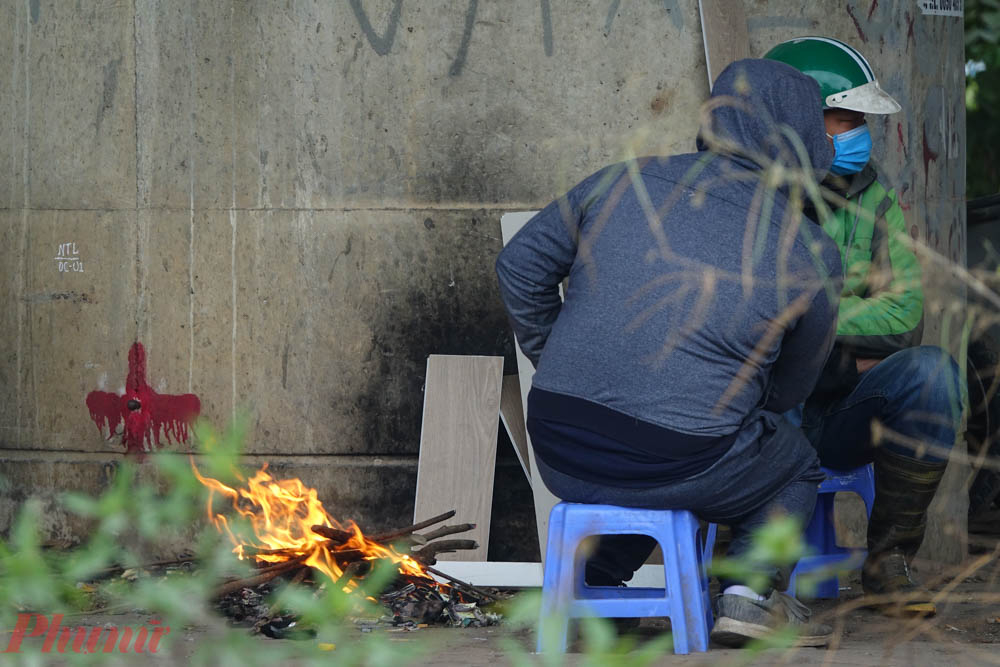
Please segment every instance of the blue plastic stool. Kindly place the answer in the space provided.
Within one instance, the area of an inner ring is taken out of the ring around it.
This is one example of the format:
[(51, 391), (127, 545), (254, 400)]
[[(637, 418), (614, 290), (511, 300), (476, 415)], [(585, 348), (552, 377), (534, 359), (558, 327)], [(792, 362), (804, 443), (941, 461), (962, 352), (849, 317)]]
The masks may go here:
[[(548, 648), (565, 652), (570, 619), (586, 616), (612, 618), (639, 617), (670, 617), (676, 654), (686, 654), (692, 651), (707, 651), (712, 618), (702, 547), (698, 540), (699, 520), (690, 512), (678, 510), (654, 510), (561, 502), (552, 509), (549, 522), (537, 651), (543, 651), (543, 623), (560, 623), (557, 645)], [(585, 584), (585, 554), (578, 554), (578, 546), (586, 537), (612, 534), (638, 534), (653, 537), (663, 549), (666, 588), (591, 587)]]
[[(808, 546), (816, 555), (805, 557), (799, 561), (791, 576), (788, 593), (794, 595), (796, 591), (796, 580), (798, 575), (828, 567), (849, 559), (863, 559), (866, 554), (866, 549), (849, 549), (837, 545), (834, 518), (834, 493), (848, 491), (858, 494), (864, 502), (869, 519), (870, 518), (875, 495), (874, 476), (872, 464), (850, 471), (835, 471), (823, 468), (828, 478), (819, 485), (819, 494), (813, 516), (805, 532), (805, 540)], [(839, 580), (835, 575), (818, 583), (815, 594), (816, 598), (837, 598), (839, 594)]]

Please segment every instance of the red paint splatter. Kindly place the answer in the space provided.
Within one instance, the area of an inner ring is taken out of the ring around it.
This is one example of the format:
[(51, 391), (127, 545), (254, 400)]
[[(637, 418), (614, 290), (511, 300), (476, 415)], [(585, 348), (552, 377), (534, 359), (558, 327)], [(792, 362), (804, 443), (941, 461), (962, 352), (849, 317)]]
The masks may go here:
[(868, 13), (868, 20), (870, 21), (875, 10), (878, 6), (878, 0), (873, 0), (870, 9)]
[(901, 209), (904, 211), (910, 211), (911, 205), (908, 201), (908, 195), (910, 188), (910, 184), (904, 181), (899, 191), (897, 200)]
[(867, 43), (867, 39), (858, 20), (854, 14), (852, 7), (848, 5), (847, 8), (847, 12), (850, 16), (855, 26), (860, 38), (862, 42)]
[(928, 145), (926, 127), (923, 128), (923, 160), (925, 172), (925, 184), (927, 183), (929, 162), (938, 158), (938, 153), (935, 152), (929, 149)]
[(129, 368), (125, 393), (121, 396), (109, 392), (95, 391), (89, 393), (86, 402), (91, 418), (102, 432), (106, 425), (113, 438), (119, 425), (124, 423), (122, 442), (126, 448), (126, 454), (137, 454), (141, 460), (145, 453), (152, 450), (152, 445), (161, 448), (161, 434), (164, 440), (181, 442), (186, 441), (189, 435), (189, 425), (200, 413), (200, 400), (193, 394), (176, 395), (158, 394), (146, 383), (146, 354), (142, 344), (135, 341), (129, 352)]
[(901, 122), (897, 122), (897, 133), (900, 146), (904, 154), (904, 158), (907, 160), (909, 159), (905, 141), (901, 124)]

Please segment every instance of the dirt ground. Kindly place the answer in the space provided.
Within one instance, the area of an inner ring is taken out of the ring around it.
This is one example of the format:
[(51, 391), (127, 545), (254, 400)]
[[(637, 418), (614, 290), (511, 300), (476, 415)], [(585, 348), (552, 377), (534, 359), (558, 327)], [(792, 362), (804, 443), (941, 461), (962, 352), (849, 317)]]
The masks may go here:
[[(1000, 664), (1000, 562), (989, 556), (972, 557), (959, 569), (947, 574), (926, 570), (918, 572), (922, 580), (941, 593), (937, 616), (919, 621), (889, 618), (860, 606), (860, 582), (856, 573), (841, 582), (841, 599), (809, 602), (815, 618), (835, 627), (835, 642), (827, 649), (766, 650), (756, 654), (713, 646), (708, 653), (685, 656), (664, 655), (656, 665), (881, 665), (894, 666), (927, 665), (957, 667), (964, 665)], [(394, 632), (377, 628), (373, 634), (350, 631), (347, 638), (379, 638), (395, 648), (420, 648), (424, 656), (409, 662), (394, 661), (392, 665), (413, 664), (440, 667), (494, 667), (526, 663), (517, 659), (518, 655), (530, 664), (544, 664), (540, 656), (532, 654), (535, 640), (533, 631), (500, 626), (480, 628), (422, 628), (413, 632)], [(187, 665), (201, 641), (212, 641), (202, 628), (187, 628), (170, 633), (170, 654), (116, 656), (116, 664)], [(149, 619), (139, 614), (95, 615), (74, 619), (73, 625), (133, 627), (145, 624)], [(669, 630), (667, 620), (645, 619), (633, 634), (638, 647)], [(581, 641), (573, 641), (562, 665), (604, 664), (611, 661), (589, 662), (580, 653)], [(337, 665), (342, 643), (315, 664)], [(61, 664), (59, 660), (44, 658), (41, 664)], [(259, 638), (260, 642), (290, 641)], [(617, 664), (630, 665), (628, 656)]]

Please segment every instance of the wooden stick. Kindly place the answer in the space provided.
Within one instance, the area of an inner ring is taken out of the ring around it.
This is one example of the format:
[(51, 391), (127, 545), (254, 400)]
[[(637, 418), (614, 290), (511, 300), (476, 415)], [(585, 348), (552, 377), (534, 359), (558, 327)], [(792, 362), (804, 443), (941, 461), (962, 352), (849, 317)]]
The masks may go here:
[(478, 543), (473, 540), (463, 539), (458, 539), (454, 540), (441, 540), (434, 542), (428, 544), (421, 549), (410, 554), (419, 560), (430, 563), (431, 560), (434, 560), (437, 554), (445, 552), (451, 552), (459, 550), (473, 550), (479, 547)]
[(460, 524), (441, 527), (433, 531), (419, 535), (428, 542), (446, 536), (467, 531), (472, 530), (476, 527), (476, 524), (468, 523)]
[(350, 538), (354, 536), (353, 532), (341, 530), (326, 526), (320, 525), (313, 525), (311, 528), (312, 532), (322, 536), (328, 538), (333, 545), (337, 545), (345, 543), (350, 540)]
[(338, 561), (347, 562), (353, 562), (364, 559), (369, 555), (360, 549), (349, 549), (347, 550), (342, 550), (338, 551), (334, 550), (329, 552), (332, 557)]
[(334, 589), (339, 590), (348, 583), (353, 578), (358, 575), (363, 566), (366, 561), (356, 561), (349, 564), (344, 570), (341, 575), (334, 584)]
[(429, 566), (424, 566), (425, 570), (433, 574), (443, 578), (454, 584), (460, 588), (464, 588), (473, 593), (481, 597), (499, 601), (498, 597), (434, 568)]
[[(261, 556), (285, 556), (288, 560), (303, 555), (303, 551), (298, 551), (291, 549), (261, 549), (251, 553), (247, 553), (245, 557), (253, 558), (257, 558)], [(257, 560), (256, 563), (259, 567), (263, 564), (265, 566), (274, 565), (284, 561), (273, 561)]]
[(455, 509), (415, 524), (407, 528), (380, 534), (367, 538), (372, 541), (384, 543), (394, 539), (408, 535), (414, 532), (451, 518), (456, 514)]
[(289, 560), (272, 563), (258, 570), (258, 574), (262, 574), (274, 570), (280, 570), (287, 569), (286, 566), (290, 564), (298, 564), (303, 562), (308, 558), (309, 554), (301, 554), (287, 559)]
[(253, 587), (269, 581), (283, 573), (296, 568), (307, 558), (307, 554), (275, 565), (261, 570), (254, 576), (238, 579), (219, 586), (213, 593), (213, 598), (218, 598), (246, 587)]

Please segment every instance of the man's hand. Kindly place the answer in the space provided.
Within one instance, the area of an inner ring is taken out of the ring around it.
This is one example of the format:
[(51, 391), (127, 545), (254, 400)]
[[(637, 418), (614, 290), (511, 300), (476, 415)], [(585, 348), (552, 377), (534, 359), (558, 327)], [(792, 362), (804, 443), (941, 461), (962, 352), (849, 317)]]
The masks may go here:
[(870, 358), (857, 358), (856, 361), (857, 372), (861, 374), (876, 366), (882, 359)]

